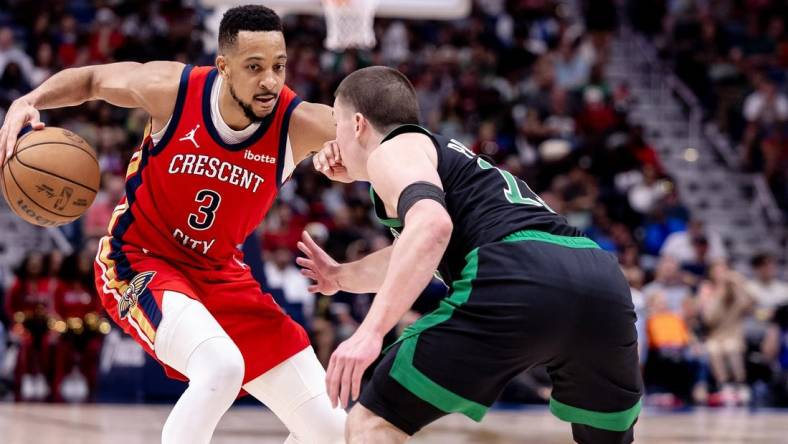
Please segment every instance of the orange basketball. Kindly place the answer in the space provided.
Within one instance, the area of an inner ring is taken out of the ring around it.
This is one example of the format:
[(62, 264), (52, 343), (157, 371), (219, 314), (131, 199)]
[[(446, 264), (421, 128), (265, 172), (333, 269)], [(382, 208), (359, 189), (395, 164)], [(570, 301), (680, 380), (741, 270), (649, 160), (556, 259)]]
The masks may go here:
[(80, 217), (91, 205), (99, 188), (100, 180), (100, 171), (95, 152), (81, 137), (68, 130), (55, 127), (47, 127), (42, 130), (31, 131), (24, 135), (17, 141), (15, 154), (3, 165), (2, 192), (11, 209), (19, 216), (30, 223), (45, 227), (54, 227), (71, 222)]

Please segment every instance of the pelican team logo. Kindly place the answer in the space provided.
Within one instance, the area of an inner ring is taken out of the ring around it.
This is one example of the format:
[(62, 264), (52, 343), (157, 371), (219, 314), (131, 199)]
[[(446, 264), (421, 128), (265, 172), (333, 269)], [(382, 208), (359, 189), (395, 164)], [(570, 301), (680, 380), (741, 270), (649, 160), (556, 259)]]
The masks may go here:
[(126, 318), (133, 307), (137, 305), (139, 296), (146, 290), (147, 286), (155, 276), (156, 272), (144, 272), (136, 275), (131, 281), (127, 289), (120, 300), (118, 302), (118, 310), (120, 319)]

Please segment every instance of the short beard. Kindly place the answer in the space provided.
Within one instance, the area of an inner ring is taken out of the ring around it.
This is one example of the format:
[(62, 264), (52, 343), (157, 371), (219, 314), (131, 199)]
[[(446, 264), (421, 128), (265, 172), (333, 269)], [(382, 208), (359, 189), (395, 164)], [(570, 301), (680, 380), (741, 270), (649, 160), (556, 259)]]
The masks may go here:
[(243, 102), (236, 94), (232, 86), (233, 85), (228, 85), (231, 96), (241, 108), (248, 119), (253, 123), (262, 121), (265, 117), (260, 117), (255, 114), (252, 108), (251, 104)]

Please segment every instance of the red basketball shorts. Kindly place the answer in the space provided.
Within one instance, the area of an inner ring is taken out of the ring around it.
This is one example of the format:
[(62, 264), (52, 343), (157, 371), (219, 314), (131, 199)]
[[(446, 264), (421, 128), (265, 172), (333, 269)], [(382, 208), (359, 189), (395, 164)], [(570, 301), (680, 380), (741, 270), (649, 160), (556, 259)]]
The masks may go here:
[[(179, 292), (202, 303), (240, 349), (245, 361), (244, 383), (254, 379), (310, 345), (308, 337), (303, 328), (286, 315), (269, 294), (263, 292), (247, 266), (234, 258), (219, 269), (199, 269), (173, 263), (124, 244), (111, 237), (104, 237), (101, 241), (95, 263), (96, 285), (103, 304), (109, 316), (153, 357), (158, 360), (155, 351), (156, 332), (162, 318), (162, 298), (165, 291)], [(162, 363), (169, 377), (186, 380), (180, 373)]]

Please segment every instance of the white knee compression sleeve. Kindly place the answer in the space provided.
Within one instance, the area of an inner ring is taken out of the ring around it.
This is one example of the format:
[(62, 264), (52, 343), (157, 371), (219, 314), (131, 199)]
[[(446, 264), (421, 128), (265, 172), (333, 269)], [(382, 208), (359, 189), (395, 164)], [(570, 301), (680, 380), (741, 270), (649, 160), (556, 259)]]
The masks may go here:
[(165, 292), (163, 303), (163, 317), (156, 338), (156, 353), (161, 361), (181, 372), (189, 378), (189, 386), (179, 400), (166, 421), (162, 434), (162, 444), (179, 444), (183, 443), (208, 444), (219, 420), (238, 395), (244, 377), (244, 360), (238, 348), (201, 303), (190, 299), (179, 293)]
[(285, 443), (314, 444), (336, 444), (344, 442), (344, 427), (347, 414), (341, 409), (333, 409), (326, 393), (325, 382), (325, 372), (316, 357), (312, 348), (309, 347), (257, 378), (244, 385), (244, 389), (263, 403), (279, 417), (292, 434)]
[(157, 331), (155, 341), (155, 351), (158, 358), (166, 364), (184, 374), (189, 357), (199, 344), (211, 338), (220, 337), (230, 338), (215, 319), (201, 303), (177, 292), (165, 291), (163, 295), (162, 320)]

